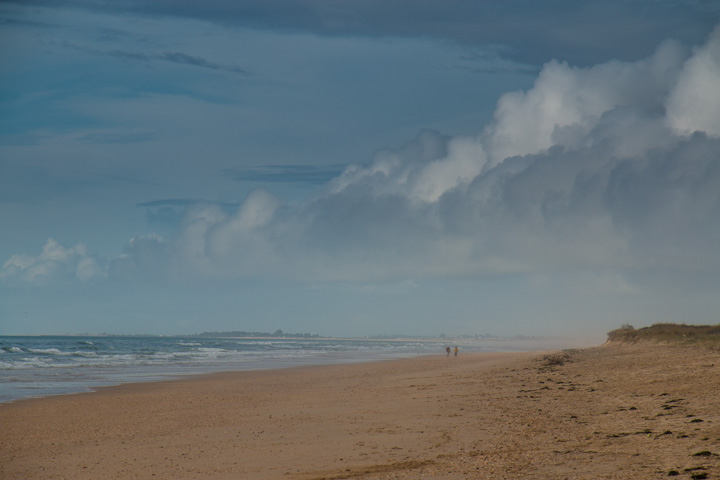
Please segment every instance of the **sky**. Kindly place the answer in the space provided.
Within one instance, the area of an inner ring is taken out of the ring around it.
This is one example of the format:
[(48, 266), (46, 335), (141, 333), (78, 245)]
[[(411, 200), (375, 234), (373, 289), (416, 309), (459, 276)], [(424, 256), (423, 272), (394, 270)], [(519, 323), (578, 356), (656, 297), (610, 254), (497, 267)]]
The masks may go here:
[(261, 0), (200, 2), (187, 0), (0, 0), (0, 334), (144, 333), (177, 334), (232, 330), (307, 333), (338, 336), (471, 334), (600, 336), (627, 323), (640, 327), (662, 322), (717, 324), (720, 318), (720, 3), (712, 1), (588, 0)]

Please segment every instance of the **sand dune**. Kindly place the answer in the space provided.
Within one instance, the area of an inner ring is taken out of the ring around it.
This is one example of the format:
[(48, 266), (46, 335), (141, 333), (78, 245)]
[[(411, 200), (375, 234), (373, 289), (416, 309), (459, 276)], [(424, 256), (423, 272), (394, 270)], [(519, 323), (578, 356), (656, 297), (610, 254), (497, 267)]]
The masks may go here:
[(184, 479), (424, 479), (668, 478), (720, 478), (720, 351), (643, 344), (639, 345), (607, 345), (544, 358), (543, 353), (477, 354), (448, 358), (444, 355), (367, 364), (308, 367), (272, 371), (213, 374), (185, 380), (104, 388), (94, 393), (25, 400), (0, 406), (0, 479), (89, 479), (122, 478)]

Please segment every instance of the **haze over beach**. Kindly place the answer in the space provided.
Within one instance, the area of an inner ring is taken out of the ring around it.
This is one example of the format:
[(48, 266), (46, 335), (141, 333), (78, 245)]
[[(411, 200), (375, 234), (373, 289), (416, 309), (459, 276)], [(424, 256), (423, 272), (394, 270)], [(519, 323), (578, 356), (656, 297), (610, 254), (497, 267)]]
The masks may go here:
[(91, 333), (191, 334), (206, 331), (289, 331), (331, 336), (473, 334), (599, 337), (626, 322), (639, 327), (660, 322), (717, 323), (720, 306), (720, 6), (717, 2), (589, 1), (525, 2), (301, 0), (226, 2), (104, 0), (0, 1), (0, 57), (0, 335)]

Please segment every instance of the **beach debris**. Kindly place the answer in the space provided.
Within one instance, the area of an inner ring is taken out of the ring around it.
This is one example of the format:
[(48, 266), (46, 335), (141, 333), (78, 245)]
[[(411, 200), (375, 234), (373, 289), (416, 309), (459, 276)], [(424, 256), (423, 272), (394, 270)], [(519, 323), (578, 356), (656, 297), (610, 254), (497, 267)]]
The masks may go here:
[(562, 366), (566, 363), (572, 361), (572, 357), (577, 353), (576, 349), (563, 350), (563, 351), (550, 354), (543, 355), (540, 360), (544, 366)]
[(697, 452), (691, 456), (698, 457), (707, 457), (715, 455), (711, 452), (706, 450), (698, 452)]

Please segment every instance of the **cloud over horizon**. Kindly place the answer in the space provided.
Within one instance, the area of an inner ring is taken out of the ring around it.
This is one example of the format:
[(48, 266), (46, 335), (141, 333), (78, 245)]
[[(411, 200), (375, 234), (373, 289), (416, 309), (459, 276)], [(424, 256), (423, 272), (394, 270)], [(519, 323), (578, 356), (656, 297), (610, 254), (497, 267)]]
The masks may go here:
[(89, 254), (84, 244), (76, 244), (68, 249), (50, 237), (44, 245), (40, 254), (36, 256), (21, 254), (14, 255), (3, 264), (3, 268), (0, 272), (0, 280), (25, 282), (29, 284), (44, 285), (55, 282), (62, 282), (68, 279), (84, 282), (104, 278), (105, 272), (96, 259)]
[[(583, 68), (556, 61), (545, 63), (530, 90), (509, 92), (499, 98), (492, 122), (475, 135), (448, 136), (428, 128), (401, 147), (381, 150), (366, 164), (349, 166), (305, 203), (289, 203), (261, 189), (251, 193), (235, 211), (210, 201), (184, 206), (185, 215), (172, 236), (140, 235), (127, 244), (123, 254), (107, 260), (109, 278), (171, 282), (198, 279), (278, 278), (304, 282), (395, 280), (405, 278), (599, 271), (621, 273), (620, 288), (628, 289), (666, 271), (683, 277), (718, 276), (720, 235), (720, 88), (720, 28), (716, 28), (704, 44), (691, 50), (674, 41), (662, 42), (651, 56), (634, 62), (611, 61)], [(38, 257), (15, 255), (4, 264), (1, 279), (34, 282), (51, 269), (83, 280), (101, 275), (96, 264), (81, 268), (80, 263), (90, 261), (84, 250), (48, 243)], [(328, 172), (308, 168), (267, 169), (256, 173), (256, 179), (279, 181), (278, 175), (298, 175), (301, 181), (314, 182)], [(62, 259), (54, 258), (50, 251), (65, 252)], [(225, 175), (254, 174), (225, 171)]]

